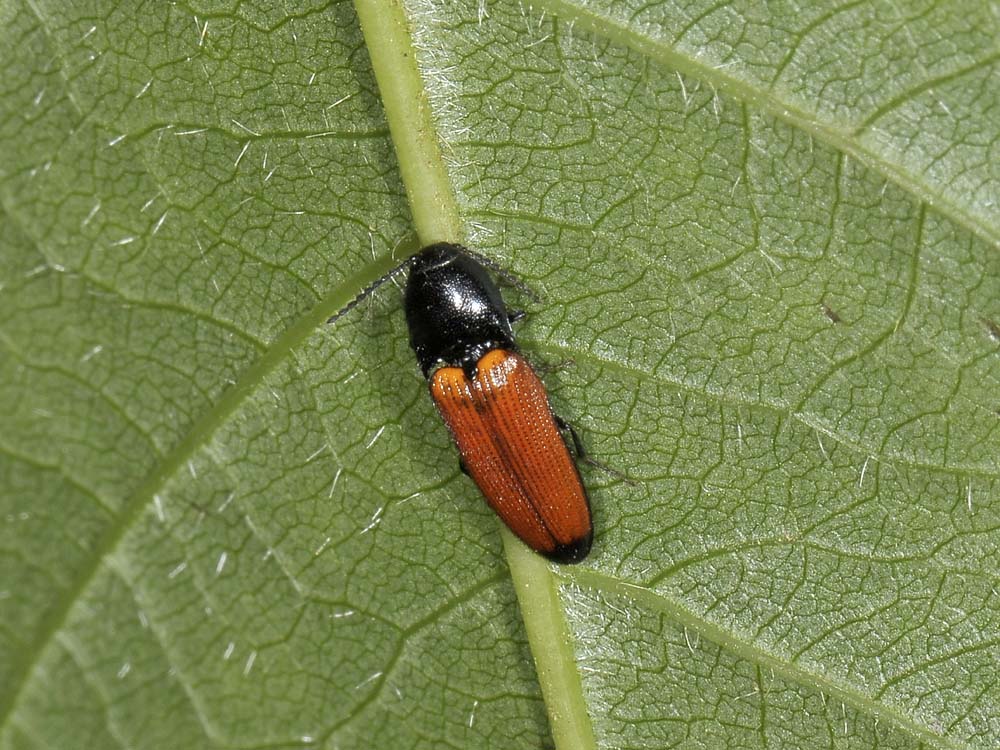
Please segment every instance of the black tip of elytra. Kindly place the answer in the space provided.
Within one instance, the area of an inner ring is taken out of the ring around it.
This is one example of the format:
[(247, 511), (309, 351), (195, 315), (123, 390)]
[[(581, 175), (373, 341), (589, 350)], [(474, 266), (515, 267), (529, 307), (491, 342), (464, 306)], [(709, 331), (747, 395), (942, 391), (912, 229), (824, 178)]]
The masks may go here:
[(551, 551), (543, 553), (548, 559), (561, 564), (572, 564), (581, 562), (587, 557), (591, 549), (592, 543), (592, 533), (591, 533), (565, 544), (558, 545)]

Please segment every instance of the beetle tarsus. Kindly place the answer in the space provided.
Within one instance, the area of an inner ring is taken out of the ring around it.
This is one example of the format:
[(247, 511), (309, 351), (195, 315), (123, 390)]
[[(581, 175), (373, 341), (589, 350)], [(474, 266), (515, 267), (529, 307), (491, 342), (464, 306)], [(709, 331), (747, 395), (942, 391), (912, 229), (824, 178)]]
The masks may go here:
[(554, 415), (555, 422), (561, 431), (566, 432), (570, 435), (575, 453), (578, 459), (619, 479), (627, 484), (634, 486), (639, 483), (632, 479), (622, 472), (596, 460), (587, 453), (578, 434), (571, 424), (557, 415)]
[(511, 323), (514, 323), (519, 321), (526, 317), (526, 312), (522, 309), (511, 309), (507, 308), (507, 314), (508, 318)]

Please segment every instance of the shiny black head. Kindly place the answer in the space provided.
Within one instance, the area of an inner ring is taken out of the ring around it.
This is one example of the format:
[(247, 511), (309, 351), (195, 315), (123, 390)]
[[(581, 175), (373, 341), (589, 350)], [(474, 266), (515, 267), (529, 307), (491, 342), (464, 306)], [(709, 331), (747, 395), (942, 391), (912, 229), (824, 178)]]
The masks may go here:
[(467, 252), (462, 245), (439, 243), (425, 248), (412, 258), (405, 294), (405, 309), (412, 347), (425, 376), (439, 363), (474, 369), (476, 361), (490, 349), (499, 348), (515, 350), (511, 326), (504, 302), (496, 285), (483, 265)]

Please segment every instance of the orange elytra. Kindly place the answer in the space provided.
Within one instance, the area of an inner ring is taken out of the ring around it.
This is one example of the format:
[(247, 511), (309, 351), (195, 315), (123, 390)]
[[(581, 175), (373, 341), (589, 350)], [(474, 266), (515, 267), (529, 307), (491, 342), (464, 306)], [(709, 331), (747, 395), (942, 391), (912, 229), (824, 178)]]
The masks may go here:
[(592, 524), (587, 494), (552, 413), (543, 384), (525, 359), (513, 351), (492, 348), (477, 361), (476, 373), (470, 378), (462, 367), (444, 366), (435, 370), (430, 379), (430, 394), (456, 442), (464, 469), (480, 489), (488, 503), (510, 529), (534, 550), (558, 562), (577, 562), (588, 553), (592, 538)]

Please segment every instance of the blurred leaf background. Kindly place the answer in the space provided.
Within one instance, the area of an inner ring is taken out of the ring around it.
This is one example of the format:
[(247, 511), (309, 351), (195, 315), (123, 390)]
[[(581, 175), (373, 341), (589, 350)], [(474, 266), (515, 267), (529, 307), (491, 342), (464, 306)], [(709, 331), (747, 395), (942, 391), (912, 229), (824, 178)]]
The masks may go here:
[[(414, 2), (403, 5), (422, 87), (467, 240), (541, 292), (518, 333), (536, 363), (570, 363), (545, 375), (555, 408), (578, 426), (594, 456), (638, 480), (635, 487), (585, 466), (598, 528), (594, 554), (583, 567), (551, 569), (596, 747), (994, 748), (1000, 732), (1000, 487), (1000, 8), (993, 2), (824, 3)], [(335, 327), (322, 321), (416, 244), (401, 170), (416, 169), (395, 147), (355, 8), (348, 2), (301, 2), (292, 10), (249, 2), (127, 3), (6, 0), (0, 4), (0, 521), (0, 748), (535, 748), (551, 746), (548, 720), (495, 521), (461, 472), (408, 348), (398, 292), (389, 285)]]

